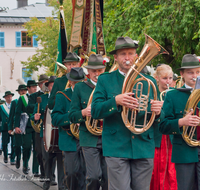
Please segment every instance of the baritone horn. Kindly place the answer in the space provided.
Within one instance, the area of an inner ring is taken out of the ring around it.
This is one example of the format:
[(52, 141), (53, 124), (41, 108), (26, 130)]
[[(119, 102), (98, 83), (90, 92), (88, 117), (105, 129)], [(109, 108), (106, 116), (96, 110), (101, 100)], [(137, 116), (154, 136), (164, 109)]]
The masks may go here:
[(75, 123), (75, 125), (73, 122), (71, 125), (70, 123), (70, 128), (71, 132), (75, 138), (79, 140), (79, 128), (80, 124), (79, 123)]
[[(153, 92), (153, 99), (157, 101), (157, 91), (155, 86), (153, 82), (145, 77), (141, 74), (140, 73), (143, 68), (156, 56), (160, 54), (169, 54), (164, 48), (149, 36), (145, 34), (145, 44), (139, 56), (132, 67), (129, 70), (125, 77), (122, 89), (122, 93), (135, 92), (135, 98), (139, 99), (138, 100), (139, 104), (138, 108), (134, 109), (130, 109), (124, 106), (123, 105), (122, 115), (122, 119), (125, 125), (132, 133), (136, 134), (140, 134), (146, 131), (150, 128), (154, 121), (155, 117), (155, 112), (152, 112), (151, 115), (150, 119), (146, 117), (148, 113), (147, 111), (149, 99), (149, 94), (152, 86)], [(144, 114), (144, 124), (140, 125), (136, 123), (137, 116), (140, 111)], [(141, 81), (146, 81), (147, 83), (148, 89), (148, 93), (146, 94), (142, 94), (143, 90), (144, 87), (145, 89), (144, 83)], [(139, 74), (140, 78), (136, 78)], [(149, 119), (149, 121), (147, 124), (147, 119)]]
[[(200, 141), (194, 138), (196, 129), (196, 126), (183, 126), (183, 131), (182, 136), (185, 141), (189, 146), (193, 147), (200, 146)], [(192, 110), (194, 110), (194, 111), (199, 108), (197, 108), (197, 104), (199, 103), (200, 99), (200, 89), (195, 89), (191, 94), (188, 99), (188, 100), (186, 104), (185, 111), (186, 114)], [(198, 110), (198, 115), (200, 118), (200, 111)]]
[[(86, 119), (85, 123), (86, 127), (91, 134), (98, 136), (102, 135), (103, 125), (103, 119), (97, 119), (99, 120), (93, 119), (92, 118), (92, 117), (87, 116)], [(114, 71), (118, 69), (118, 64), (114, 62), (110, 70), (108, 71), (110, 72)], [(91, 105), (93, 96), (94, 90), (93, 90), (89, 98), (87, 106)]]

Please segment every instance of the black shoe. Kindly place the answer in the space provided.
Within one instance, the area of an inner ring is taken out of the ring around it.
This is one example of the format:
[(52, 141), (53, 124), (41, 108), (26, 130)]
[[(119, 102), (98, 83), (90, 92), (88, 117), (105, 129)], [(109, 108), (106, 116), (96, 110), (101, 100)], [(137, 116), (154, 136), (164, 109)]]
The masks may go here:
[(42, 176), (38, 173), (33, 173), (34, 177), (39, 177)]
[(11, 160), (10, 163), (11, 165), (15, 165), (16, 164), (15, 160)]
[(4, 163), (8, 163), (8, 158), (5, 158), (4, 156)]
[(28, 168), (25, 167), (24, 166), (22, 170), (25, 175), (27, 175), (29, 172)]
[(0, 149), (0, 155), (2, 155), (2, 149)]
[(20, 160), (17, 160), (16, 163), (16, 168), (19, 169), (20, 167)]
[(40, 178), (40, 182), (45, 182), (46, 180), (45, 181), (45, 176), (42, 176), (41, 174)]
[(50, 185), (52, 186), (56, 186), (57, 184), (57, 182), (55, 181), (51, 181)]
[(43, 190), (48, 190), (50, 187), (50, 182), (49, 181), (47, 182), (48, 181), (44, 182), (43, 186)]

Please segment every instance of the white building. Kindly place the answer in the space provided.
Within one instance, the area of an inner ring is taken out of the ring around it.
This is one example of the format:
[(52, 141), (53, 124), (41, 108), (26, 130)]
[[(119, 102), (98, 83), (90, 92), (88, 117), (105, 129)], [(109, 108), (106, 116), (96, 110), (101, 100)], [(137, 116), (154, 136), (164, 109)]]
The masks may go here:
[[(18, 8), (11, 10), (1, 11), (0, 14), (0, 97), (1, 99), (5, 91), (9, 90), (13, 92), (17, 95), (16, 90), (19, 84), (16, 79), (23, 78), (26, 83), (29, 78), (24, 77), (24, 71), (26, 70), (21, 63), (21, 61), (27, 61), (27, 58), (35, 54), (36, 49), (41, 47), (36, 40), (37, 36), (29, 37), (28, 38), (27, 33), (23, 26), (26, 22), (30, 20), (31, 17), (36, 17), (41, 20), (45, 20), (46, 17), (56, 17), (51, 14), (54, 9), (46, 4), (40, 4), (38, 3), (30, 5), (27, 5), (27, 0), (18, 0)], [(38, 73), (38, 75), (45, 71), (41, 68)]]

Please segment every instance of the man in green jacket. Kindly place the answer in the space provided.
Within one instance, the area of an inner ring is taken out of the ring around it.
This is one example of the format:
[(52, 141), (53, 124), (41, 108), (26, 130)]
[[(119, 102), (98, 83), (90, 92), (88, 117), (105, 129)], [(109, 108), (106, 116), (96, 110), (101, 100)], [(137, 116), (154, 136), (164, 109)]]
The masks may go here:
[(99, 75), (105, 71), (105, 66), (103, 62), (103, 57), (98, 54), (92, 54), (89, 58), (87, 67), (86, 65), (90, 78), (86, 81), (77, 83), (75, 86), (74, 91), (72, 97), (72, 102), (70, 106), (69, 118), (72, 123), (80, 123), (80, 132), (79, 137), (80, 141), (80, 145), (82, 148), (85, 161), (86, 165), (86, 189), (90, 190), (97, 189), (101, 186), (103, 190), (108, 190), (107, 172), (107, 168), (106, 164), (105, 159), (102, 154), (102, 140), (101, 136), (97, 136), (90, 133), (87, 129), (85, 123), (86, 116), (91, 116), (91, 105), (87, 105), (90, 96), (92, 92), (96, 85)]
[[(20, 166), (21, 155), (21, 151), (22, 141), (21, 134), (16, 134), (14, 128), (14, 121), (15, 111), (17, 103), (18, 100), (16, 99), (11, 102), (11, 106), (10, 110), (8, 126), (8, 132), (11, 136), (11, 134), (14, 135), (15, 152), (16, 160), (16, 168), (18, 169)], [(20, 96), (26, 94), (27, 90), (27, 89), (26, 85), (22, 84), (20, 85), (19, 85), (17, 90)]]
[[(37, 97), (42, 96), (40, 95), (44, 94), (45, 88), (45, 83), (48, 82), (48, 76), (44, 74), (41, 74), (38, 81), (38, 85), (40, 89), (36, 92), (30, 95), (28, 99), (27, 112), (30, 115), (32, 115), (34, 110), (34, 108), (37, 102)], [(40, 134), (35, 132), (35, 150), (36, 154), (34, 154), (34, 160), (36, 160), (37, 158), (38, 163), (40, 166), (40, 168), (41, 176), (44, 177), (44, 169), (42, 157), (41, 144), (39, 143), (40, 141)], [(38, 173), (34, 173), (35, 177), (38, 177), (39, 175)]]
[(0, 106), (0, 120), (2, 123), (1, 129), (2, 135), (2, 147), (4, 155), (4, 163), (7, 163), (8, 161), (8, 144), (10, 141), (10, 136), (11, 138), (11, 162), (10, 160), (11, 165), (13, 165), (15, 164), (15, 160), (14, 143), (14, 137), (8, 134), (8, 124), (10, 112), (11, 103), (12, 99), (12, 95), (13, 96), (15, 95), (9, 91), (6, 91), (4, 96), (2, 97), (5, 98), (6, 102)]
[[(163, 110), (165, 114), (165, 119), (161, 122), (159, 127), (160, 131), (164, 134), (169, 134), (173, 135), (172, 146), (173, 144), (172, 153), (172, 160), (175, 164), (178, 187), (178, 190), (187, 190), (200, 189), (200, 147), (192, 147), (187, 144), (182, 137), (183, 126), (196, 126), (200, 123), (200, 118), (196, 115), (191, 115), (197, 110), (193, 110), (185, 115), (184, 111), (189, 97), (195, 87), (196, 80), (197, 76), (200, 76), (200, 68), (199, 61), (194, 54), (187, 54), (183, 56), (181, 68), (179, 68), (182, 77), (185, 83), (181, 88), (172, 90), (167, 92), (163, 106)], [(198, 140), (198, 135), (195, 131), (194, 137)], [(198, 103), (198, 109), (200, 108), (200, 103)], [(198, 130), (199, 126), (195, 129)], [(197, 175), (197, 180), (195, 179)]]
[[(43, 189), (47, 189), (50, 187), (50, 185), (57, 185), (57, 183), (55, 181), (55, 174), (54, 176), (55, 169), (55, 165), (56, 159), (51, 159), (49, 155), (54, 153), (52, 153), (46, 152), (44, 146), (43, 135), (43, 121), (45, 113), (45, 111), (48, 101), (54, 82), (56, 78), (56, 76), (51, 76), (48, 81), (49, 82), (45, 82), (45, 85), (48, 89), (49, 93), (42, 94), (40, 97), (41, 97), (41, 101), (40, 105), (37, 102), (35, 105), (33, 113), (31, 117), (31, 119), (35, 124), (36, 125), (40, 125), (40, 131), (39, 136), (37, 139), (40, 150), (38, 152), (41, 154), (44, 168), (44, 173), (40, 176), (42, 182), (43, 180), (43, 178), (50, 179), (48, 182), (45, 181), (44, 185), (43, 183)], [(60, 176), (60, 175), (64, 177), (64, 173), (62, 170), (60, 173), (60, 168), (63, 169), (62, 166), (62, 156), (61, 159), (56, 161), (60, 164), (58, 168), (59, 178)], [(46, 187), (46, 183), (50, 183), (48, 188)], [(37, 113), (38, 105), (39, 105), (39, 113)], [(59, 184), (59, 186), (63, 187), (63, 183)], [(40, 123), (40, 121), (41, 119), (42, 121), (41, 125)], [(63, 180), (58, 180), (59, 182)]]
[[(154, 128), (152, 127), (143, 133), (138, 135), (133, 134), (125, 125), (122, 119), (121, 112), (123, 106), (133, 109), (137, 108), (139, 104), (138, 100), (134, 97), (134, 93), (131, 92), (122, 94), (122, 88), (125, 76), (130, 68), (134, 63), (136, 55), (136, 49), (138, 46), (137, 42), (128, 37), (120, 37), (116, 40), (115, 49), (109, 54), (114, 54), (114, 60), (118, 63), (119, 69), (110, 73), (106, 73), (99, 76), (93, 97), (91, 114), (94, 119), (104, 119), (103, 124), (102, 142), (103, 146), (103, 154), (106, 159), (109, 183), (109, 190), (134, 190), (149, 190), (153, 167), (153, 160), (155, 147), (154, 136)], [(151, 105), (148, 111), (154, 111), (157, 116), (158, 117), (160, 116), (162, 103), (159, 101), (150, 100), (153, 99), (152, 89), (150, 89), (149, 98), (149, 104)], [(144, 124), (144, 112), (137, 112), (137, 119), (136, 123), (140, 125)], [(147, 94), (147, 81), (143, 82), (143, 90), (142, 94)], [(146, 75), (144, 75), (148, 78), (153, 79)], [(149, 114), (146, 119), (149, 120)], [(160, 118), (157, 118), (159, 123)]]
[[(33, 80), (29, 80), (27, 83), (27, 85), (28, 93), (19, 97), (15, 112), (15, 118), (14, 122), (15, 132), (17, 134), (22, 134), (22, 138), (23, 156), (23, 168), (22, 170), (24, 174), (28, 174), (28, 162), (30, 158), (32, 146), (32, 142), (33, 144), (33, 154), (35, 154), (35, 132), (31, 125), (30, 120), (30, 115), (27, 114), (27, 112), (26, 108), (28, 104), (28, 98), (30, 95), (31, 94), (36, 92), (37, 88), (37, 83)], [(37, 159), (33, 159), (32, 172), (34, 173), (38, 173), (38, 164)], [(33, 158), (36, 158), (34, 155)]]
[[(51, 109), (52, 110), (54, 106), (56, 93), (59, 91), (61, 91), (65, 89), (66, 89), (68, 80), (66, 76), (66, 73), (62, 76), (62, 77), (56, 79), (54, 83), (52, 91), (50, 97), (48, 101), (48, 105), (49, 109)], [(68, 52), (66, 57), (64, 61), (63, 60), (63, 64), (67, 70), (66, 72), (69, 72), (70, 72), (71, 68), (76, 67), (80, 66), (79, 65), (79, 58), (76, 53), (74, 53)]]
[(71, 86), (72, 87), (60, 92), (57, 93), (56, 98), (55, 105), (51, 117), (52, 115), (52, 124), (59, 127), (59, 141), (58, 145), (60, 150), (63, 151), (64, 157), (64, 164), (66, 179), (68, 190), (84, 190), (86, 186), (85, 183), (85, 177), (82, 163), (84, 162), (82, 158), (83, 158), (82, 152), (79, 144), (79, 140), (76, 139), (73, 135), (70, 130), (70, 123), (71, 123), (68, 116), (71, 102), (71, 99), (73, 91), (75, 84), (79, 82), (80, 81), (84, 80), (85, 76), (82, 68), (78, 67), (76, 67), (71, 69), (71, 70), (67, 75), (68, 80)]

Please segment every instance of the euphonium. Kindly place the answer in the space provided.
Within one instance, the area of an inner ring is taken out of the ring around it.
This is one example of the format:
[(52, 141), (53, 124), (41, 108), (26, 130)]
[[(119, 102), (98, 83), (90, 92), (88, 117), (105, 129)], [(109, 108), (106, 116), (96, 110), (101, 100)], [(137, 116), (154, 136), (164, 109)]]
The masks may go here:
[[(87, 116), (86, 119), (85, 123), (86, 125), (86, 129), (87, 127), (88, 131), (94, 135), (100, 136), (101, 134), (102, 136), (103, 124), (103, 119), (96, 120), (91, 118), (92, 117)], [(109, 71), (110, 72), (111, 72), (118, 69), (118, 66), (115, 62)], [(92, 102), (92, 101), (94, 90), (93, 90), (89, 98), (87, 106), (89, 106)]]
[(182, 87), (184, 83), (182, 77), (180, 76), (179, 75), (176, 81), (176, 88), (181, 88)]
[[(156, 88), (153, 82), (142, 75), (140, 73), (143, 68), (156, 56), (160, 54), (169, 54), (165, 49), (149, 36), (145, 34), (145, 40), (146, 38), (145, 44), (138, 58), (135, 62), (134, 64), (129, 70), (125, 77), (122, 89), (122, 94), (124, 93), (133, 92), (134, 89), (135, 91), (135, 98), (137, 98), (139, 103), (139, 105), (137, 109), (131, 110), (123, 105), (122, 116), (122, 118), (125, 125), (132, 133), (136, 134), (140, 134), (144, 132), (150, 128), (154, 121), (155, 117), (155, 112), (152, 112), (150, 119), (148, 123), (146, 123), (147, 119), (147, 110), (149, 98), (150, 87), (152, 86), (154, 96), (154, 100), (157, 100), (157, 93)], [(140, 111), (144, 112), (144, 121), (143, 125), (140, 125), (136, 124), (136, 117), (137, 113), (142, 112)], [(148, 93), (147, 95), (143, 94), (142, 95), (143, 83), (140, 81), (146, 81), (148, 85)], [(136, 79), (139, 74), (141, 78)], [(134, 86), (136, 86), (135, 90)]]
[[(199, 141), (195, 139), (193, 139), (196, 128), (196, 126), (183, 126), (183, 131), (182, 136), (185, 141), (188, 145), (192, 147), (199, 146), (200, 146), (200, 141)], [(191, 94), (188, 99), (187, 104), (186, 102), (185, 112), (186, 114), (192, 110), (194, 110), (195, 112), (198, 103), (200, 100), (200, 89), (195, 89)]]

